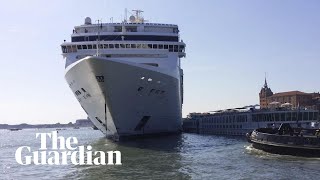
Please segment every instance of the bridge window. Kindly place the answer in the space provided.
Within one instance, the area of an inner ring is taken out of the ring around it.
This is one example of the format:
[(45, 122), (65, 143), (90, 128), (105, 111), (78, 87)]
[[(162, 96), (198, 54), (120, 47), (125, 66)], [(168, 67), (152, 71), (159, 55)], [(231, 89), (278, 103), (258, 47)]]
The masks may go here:
[(114, 28), (114, 32), (122, 32), (122, 26), (115, 26)]
[(82, 49), (82, 46), (81, 45), (77, 45), (77, 49)]
[(82, 45), (82, 49), (87, 49), (87, 45)]
[(137, 27), (135, 26), (127, 26), (126, 29), (127, 32), (137, 32)]
[(185, 52), (184, 47), (184, 45), (180, 45), (179, 48), (179, 52)]
[(173, 45), (169, 45), (169, 52), (173, 52)]
[(67, 52), (66, 46), (62, 46), (61, 49), (62, 47), (62, 52), (64, 53), (68, 53)]
[(174, 45), (174, 52), (178, 52), (178, 45)]

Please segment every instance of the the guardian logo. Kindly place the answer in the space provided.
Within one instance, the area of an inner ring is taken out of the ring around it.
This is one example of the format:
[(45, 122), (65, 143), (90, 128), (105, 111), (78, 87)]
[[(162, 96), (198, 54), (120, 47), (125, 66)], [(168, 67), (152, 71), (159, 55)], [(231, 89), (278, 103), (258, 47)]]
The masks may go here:
[[(29, 146), (22, 146), (17, 149), (15, 154), (15, 158), (18, 163), (22, 165), (28, 165), (32, 164), (39, 165), (66, 165), (70, 163), (76, 165), (122, 165), (121, 160), (121, 151), (107, 151), (107, 164), (106, 161), (106, 153), (102, 151), (96, 151), (92, 152), (92, 148), (90, 145), (86, 146), (77, 146), (78, 142), (77, 137), (69, 137), (66, 139), (61, 136), (57, 136), (57, 131), (53, 131), (50, 133), (36, 133), (36, 140), (40, 136), (41, 147), (36, 151), (32, 151)], [(50, 150), (47, 146), (47, 136), (51, 141), (51, 147)], [(113, 162), (115, 158), (115, 163)]]

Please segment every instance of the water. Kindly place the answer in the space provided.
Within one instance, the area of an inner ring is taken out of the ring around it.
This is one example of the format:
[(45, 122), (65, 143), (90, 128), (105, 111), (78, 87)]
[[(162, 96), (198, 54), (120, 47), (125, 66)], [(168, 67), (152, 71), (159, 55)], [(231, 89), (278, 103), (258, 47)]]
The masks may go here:
[(37, 150), (40, 146), (39, 140), (35, 139), (35, 133), (40, 132), (49, 132), (53, 129), (29, 130), (25, 130), (14, 132), (6, 130), (0, 130), (0, 169), (1, 167), (0, 179), (109, 179), (220, 179), (318, 179), (320, 172), (320, 158), (303, 158), (299, 157), (275, 155), (256, 150), (243, 138), (191, 134), (135, 140), (127, 142), (117, 143), (104, 138), (100, 132), (87, 128), (81, 129), (69, 129), (58, 132), (65, 137), (75, 136), (78, 140), (80, 145), (91, 145), (94, 150), (106, 151), (117, 150), (121, 151), (122, 155), (122, 166), (116, 166), (60, 165), (62, 166), (36, 165), (21, 166), (15, 160), (14, 155), (17, 148), (21, 146), (30, 146), (32, 150)]

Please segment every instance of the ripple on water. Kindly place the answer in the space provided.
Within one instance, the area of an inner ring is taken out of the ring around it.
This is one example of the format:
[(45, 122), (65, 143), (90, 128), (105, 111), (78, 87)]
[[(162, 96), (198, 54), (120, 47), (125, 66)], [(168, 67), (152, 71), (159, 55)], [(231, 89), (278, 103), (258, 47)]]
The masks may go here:
[(78, 129), (80, 130), (69, 129), (58, 133), (66, 137), (73, 136), (77, 137), (80, 145), (91, 145), (94, 150), (104, 151), (119, 150), (122, 154), (122, 166), (77, 166), (73, 165), (63, 166), (21, 166), (16, 163), (14, 157), (14, 153), (17, 147), (24, 145), (29, 145), (34, 149), (40, 146), (35, 137), (35, 132), (50, 132), (50, 129), (45, 130), (24, 130), (16, 132), (10, 136), (2, 136), (9, 132), (0, 130), (0, 145), (7, 148), (0, 148), (0, 164), (2, 168), (2, 175), (0, 179), (32, 179), (36, 178), (43, 179), (145, 179), (316, 179), (319, 175), (320, 163), (320, 158), (304, 158), (298, 157), (277, 155), (268, 153), (254, 149), (244, 138), (191, 134), (184, 134), (177, 136), (171, 136), (138, 140), (116, 143), (104, 138), (100, 132), (87, 129)]

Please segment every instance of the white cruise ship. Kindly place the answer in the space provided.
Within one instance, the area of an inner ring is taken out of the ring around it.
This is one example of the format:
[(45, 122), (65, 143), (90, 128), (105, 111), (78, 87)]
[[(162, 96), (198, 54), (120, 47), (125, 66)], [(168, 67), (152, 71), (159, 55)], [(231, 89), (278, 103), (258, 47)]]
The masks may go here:
[(248, 107), (229, 109), (216, 111), (204, 113), (190, 113), (187, 118), (184, 119), (183, 124), (183, 128), (185, 132), (204, 134), (227, 135), (245, 135), (250, 132), (258, 128), (277, 128), (283, 123), (289, 123), (292, 127), (315, 128), (320, 128), (319, 119), (319, 114), (318, 110), (307, 109), (303, 108), (286, 108), (264, 109), (256, 109), (255, 106), (246, 106)]
[(178, 26), (171, 24), (150, 23), (144, 20), (141, 14), (144, 11), (138, 10), (133, 10), (134, 14), (120, 23), (102, 23), (97, 20), (95, 24), (88, 16), (83, 25), (75, 26), (71, 38), (71, 42), (65, 42), (61, 45), (63, 56), (66, 60), (65, 70), (65, 77), (72, 91), (86, 113), (95, 126), (107, 136), (116, 140), (128, 136), (158, 134), (176, 133), (181, 131), (182, 125), (183, 81), (183, 73), (181, 66), (180, 58), (185, 57), (185, 43), (180, 39)]

